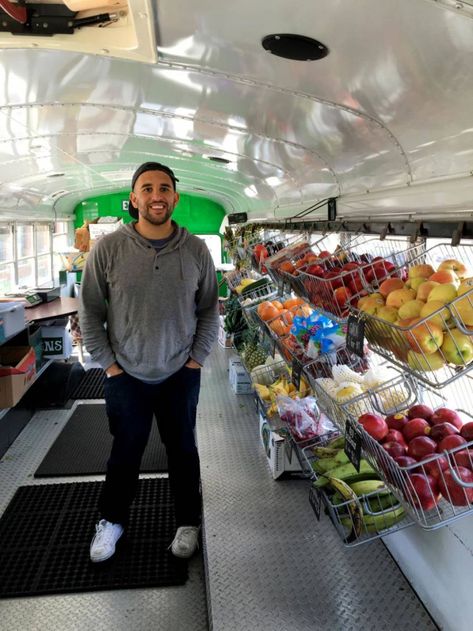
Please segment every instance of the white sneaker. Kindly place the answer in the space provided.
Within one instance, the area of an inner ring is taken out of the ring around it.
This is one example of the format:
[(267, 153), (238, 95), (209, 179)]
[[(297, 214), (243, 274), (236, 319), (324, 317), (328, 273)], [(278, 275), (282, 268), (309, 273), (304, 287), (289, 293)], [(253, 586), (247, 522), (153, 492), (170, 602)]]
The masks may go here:
[(124, 531), (123, 527), (119, 524), (115, 524), (102, 519), (96, 526), (96, 533), (92, 540), (90, 548), (90, 558), (92, 562), (99, 562), (107, 560), (115, 553), (116, 543), (122, 535)]
[(191, 526), (182, 526), (177, 529), (175, 537), (170, 547), (173, 555), (180, 558), (188, 558), (192, 556), (198, 547), (199, 527)]

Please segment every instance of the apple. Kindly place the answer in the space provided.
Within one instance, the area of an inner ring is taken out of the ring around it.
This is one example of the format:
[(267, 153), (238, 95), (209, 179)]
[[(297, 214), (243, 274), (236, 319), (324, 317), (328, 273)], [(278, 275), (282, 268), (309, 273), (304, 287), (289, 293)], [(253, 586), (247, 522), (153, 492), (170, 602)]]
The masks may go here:
[(432, 289), (440, 285), (438, 282), (426, 280), (420, 285), (417, 290), (416, 298), (425, 301), (427, 301), (428, 296)]
[(429, 301), (427, 303), (423, 303), (419, 316), (422, 318), (429, 318), (429, 323), (431, 322), (437, 325), (444, 331), (448, 329), (453, 322), (452, 320), (450, 311), (446, 308), (442, 302), (435, 300)]
[(438, 267), (438, 271), (443, 270), (450, 270), (454, 272), (461, 280), (466, 277), (468, 273), (466, 266), (461, 262), (455, 259), (446, 259), (440, 263)]
[(390, 292), (386, 299), (386, 305), (394, 307), (399, 309), (402, 305), (410, 300), (415, 299), (416, 293), (413, 289), (401, 288)]
[(364, 300), (361, 306), (357, 307), (362, 311), (370, 315), (376, 315), (381, 308), (385, 306), (383, 298), (379, 298), (372, 296)]
[(375, 414), (369, 413), (365, 413), (358, 418), (358, 422), (362, 425), (366, 432), (376, 440), (380, 441), (385, 437), (389, 429), (384, 419), (380, 416)]
[(426, 474), (430, 475), (438, 480), (442, 475), (443, 471), (449, 468), (449, 464), (447, 458), (439, 455), (434, 458), (434, 459), (429, 461), (422, 465), (422, 469)]
[(434, 353), (424, 356), (423, 354), (410, 350), (407, 355), (407, 363), (412, 369), (423, 372), (436, 371), (446, 366), (446, 362), (442, 355), (438, 351)]
[[(418, 469), (418, 461), (413, 458), (409, 456), (403, 455), (402, 455), (395, 458), (396, 463), (400, 466), (398, 467), (406, 468), (410, 468), (408, 469), (414, 471)], [(413, 465), (417, 465), (414, 468)]]
[(461, 436), (468, 442), (469, 442), (473, 441), (473, 422), (469, 422), (467, 423), (466, 423), (461, 427), (460, 432)]
[[(422, 323), (422, 318), (414, 318), (411, 322), (408, 330), (404, 332), (404, 334), (411, 348), (416, 352), (429, 354), (439, 350), (443, 342), (444, 336), (442, 329), (435, 324), (428, 321)], [(421, 322), (420, 325), (416, 323)]]
[[(462, 487), (454, 479), (451, 471), (449, 469), (443, 473), (443, 477), (439, 481), (439, 489), (445, 499), (455, 506), (467, 506), (473, 502), (473, 487)], [(466, 467), (458, 466), (455, 471), (456, 475), (464, 482), (473, 483), (473, 472)]]
[(397, 458), (401, 456), (405, 455), (407, 447), (404, 445), (396, 441), (388, 441), (382, 443), (383, 449), (393, 458)]
[(401, 431), (393, 429), (389, 429), (388, 433), (387, 433), (382, 442), (398, 442), (402, 445), (407, 447), (406, 442), (404, 436)]
[(446, 436), (451, 435), (459, 434), (459, 429), (452, 424), (447, 422), (443, 422), (445, 423), (440, 423), (436, 424), (431, 428), (430, 437), (437, 442), (441, 442)]
[(397, 414), (390, 415), (385, 418), (385, 420), (390, 430), (392, 429), (394, 430), (401, 431), (408, 421), (408, 417), (402, 413), (395, 413)]
[(460, 284), (460, 280), (456, 274), (451, 270), (445, 270), (445, 269), (436, 272), (429, 277), (429, 280), (437, 282), (441, 284), (446, 284), (448, 283), (453, 285), (457, 288)]
[(462, 466), (467, 468), (473, 471), (473, 450), (469, 449), (463, 449), (452, 454), (452, 458), (457, 466)]
[(408, 443), (416, 437), (430, 435), (431, 429), (429, 422), (422, 418), (415, 418), (408, 421), (404, 426), (402, 430), (402, 433), (405, 439)]
[(417, 299), (413, 299), (406, 302), (398, 309), (399, 319), (415, 318), (421, 315), (422, 309), (426, 303), (422, 301)]
[(407, 487), (408, 500), (416, 507), (425, 510), (430, 510), (435, 507), (440, 499), (439, 487), (436, 479), (429, 475), (418, 473), (413, 473), (408, 476), (409, 483)]
[(433, 440), (427, 436), (417, 436), (411, 439), (408, 445), (407, 454), (417, 460), (422, 460), (436, 451), (437, 447), (437, 443)]
[(322, 278), (324, 278), (326, 273), (324, 269), (321, 265), (317, 264), (311, 264), (306, 268), (305, 273)]
[(433, 268), (430, 264), (418, 264), (410, 267), (408, 271), (408, 275), (409, 279), (421, 277), (427, 279), (436, 271)]
[(427, 282), (424, 277), (420, 277), (416, 278), (410, 279), (405, 283), (407, 287), (412, 289), (417, 292), (419, 288), (423, 283)]
[(367, 283), (372, 283), (375, 281), (383, 281), (388, 276), (388, 272), (382, 264), (375, 264), (372, 268), (367, 270), (364, 274)]
[(322, 259), (326, 258), (330, 258), (332, 256), (330, 252), (325, 250), (320, 252), (319, 251), (318, 258)]
[(377, 292), (363, 296), (358, 300), (357, 307), (360, 309), (367, 300), (372, 298), (373, 299), (380, 299), (383, 305), (384, 305), (384, 299), (383, 297), (380, 293)]
[(433, 409), (427, 405), (423, 404), (416, 404), (408, 410), (407, 415), (409, 419), (420, 418), (430, 422), (430, 419), (434, 413)]
[(463, 333), (458, 328), (452, 328), (445, 336), (441, 347), (441, 351), (444, 355), (447, 361), (456, 365), (465, 366), (473, 361), (473, 344), (471, 340), (471, 336)]
[(455, 285), (451, 284), (440, 284), (434, 288), (428, 293), (427, 301), (433, 301), (433, 300), (441, 302), (444, 304), (449, 303), (457, 297), (457, 289)]
[(397, 278), (388, 278), (381, 283), (379, 287), (379, 293), (385, 298), (392, 292), (395, 290), (404, 288), (404, 283), (401, 279)]
[(454, 435), (449, 435), (442, 439), (438, 445), (438, 452), (448, 451), (462, 445), (467, 444), (467, 442), (461, 435), (458, 434)]
[(350, 289), (346, 287), (339, 287), (334, 290), (334, 294), (333, 294), (335, 301), (339, 307), (342, 307), (348, 302), (352, 295), (352, 293)]
[(395, 307), (385, 306), (381, 307), (376, 314), (377, 317), (385, 321), (393, 323), (397, 321), (398, 317), (398, 311)]
[(460, 431), (464, 423), (463, 421), (457, 412), (448, 408), (437, 408), (434, 413), (430, 419), (430, 423), (433, 425), (443, 422), (448, 422), (455, 425)]
[(349, 281), (348, 286), (352, 292), (354, 294), (358, 294), (364, 291), (364, 286), (363, 282), (360, 277), (356, 277), (354, 278), (353, 278)]
[(332, 269), (331, 271), (326, 272), (325, 277), (325, 279), (330, 279), (330, 287), (334, 290), (338, 288), (343, 286), (343, 283), (340, 277), (340, 272), (341, 271)]

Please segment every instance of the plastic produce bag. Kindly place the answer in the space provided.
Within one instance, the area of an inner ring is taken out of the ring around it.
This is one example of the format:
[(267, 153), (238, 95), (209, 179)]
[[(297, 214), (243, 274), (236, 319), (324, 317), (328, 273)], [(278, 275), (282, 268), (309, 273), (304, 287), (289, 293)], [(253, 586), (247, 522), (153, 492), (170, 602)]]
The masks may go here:
[(281, 419), (286, 423), (290, 433), (296, 442), (303, 442), (315, 438), (335, 429), (331, 421), (325, 415), (320, 413), (315, 398), (311, 396), (300, 399), (294, 399), (284, 396), (278, 396), (277, 401), (278, 411)]

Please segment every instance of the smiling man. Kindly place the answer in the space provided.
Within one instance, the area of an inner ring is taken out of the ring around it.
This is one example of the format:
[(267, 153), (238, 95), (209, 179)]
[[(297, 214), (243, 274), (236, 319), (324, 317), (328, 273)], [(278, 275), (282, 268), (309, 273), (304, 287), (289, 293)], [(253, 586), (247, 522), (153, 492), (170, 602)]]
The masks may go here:
[(174, 173), (167, 166), (154, 162), (146, 162), (133, 174), (130, 198), (130, 214), (136, 221), (101, 239), (90, 253), (82, 279), (80, 319), (84, 342), (91, 355), (106, 371), (105, 398), (113, 444), (99, 506), (101, 517), (91, 544), (90, 555), (93, 562), (103, 561), (111, 557), (127, 523), (129, 510), (137, 488), (141, 459), (149, 437), (153, 414), (157, 420), (159, 432), (167, 451), (170, 483), (175, 502), (177, 531), (171, 546), (173, 554), (180, 557), (190, 557), (197, 547), (200, 518), (200, 464), (195, 438), (196, 411), (200, 386), (200, 370), (218, 334), (218, 286), (213, 262), (205, 243), (172, 220), (172, 213), (179, 200)]

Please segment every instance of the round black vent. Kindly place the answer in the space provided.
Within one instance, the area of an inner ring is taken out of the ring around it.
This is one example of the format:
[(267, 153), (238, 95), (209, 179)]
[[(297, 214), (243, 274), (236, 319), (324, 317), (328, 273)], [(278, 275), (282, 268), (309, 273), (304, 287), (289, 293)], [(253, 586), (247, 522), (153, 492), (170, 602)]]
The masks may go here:
[(310, 61), (321, 59), (328, 55), (329, 49), (322, 43), (314, 39), (305, 36), (294, 34), (272, 34), (262, 38), (262, 44), (265, 49), (273, 54), (284, 58), (293, 60)]

